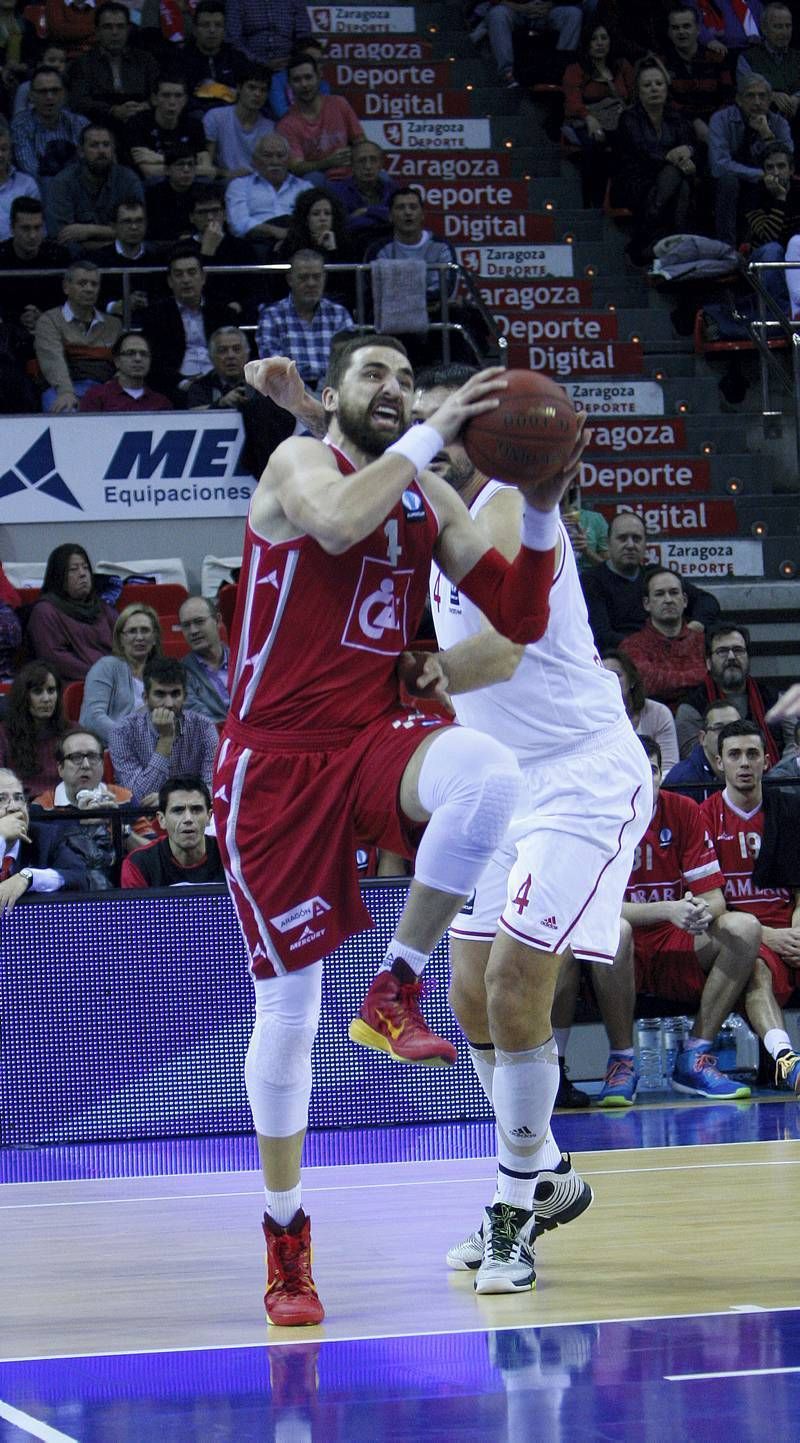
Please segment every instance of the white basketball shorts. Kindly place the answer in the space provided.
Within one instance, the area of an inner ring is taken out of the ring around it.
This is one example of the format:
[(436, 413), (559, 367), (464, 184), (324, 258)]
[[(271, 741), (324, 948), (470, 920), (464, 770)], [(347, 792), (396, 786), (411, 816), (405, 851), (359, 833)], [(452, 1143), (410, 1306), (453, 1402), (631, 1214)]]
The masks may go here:
[(499, 927), (536, 950), (558, 954), (569, 948), (579, 960), (612, 963), (619, 943), (619, 925), (624, 893), (634, 862), (634, 850), (649, 824), (652, 808), (652, 785), (649, 759), (626, 719), (547, 762), (524, 766), (525, 791), (503, 843), (486, 866), (474, 894), (452, 922), (449, 935), (457, 939), (491, 942)]

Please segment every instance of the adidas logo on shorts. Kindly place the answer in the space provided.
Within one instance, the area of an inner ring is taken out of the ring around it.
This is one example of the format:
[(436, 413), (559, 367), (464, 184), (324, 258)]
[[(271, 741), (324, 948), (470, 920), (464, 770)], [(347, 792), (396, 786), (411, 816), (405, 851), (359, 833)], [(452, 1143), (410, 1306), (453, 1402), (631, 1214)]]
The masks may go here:
[(540, 925), (552, 930), (558, 930), (558, 924), (555, 916), (549, 916), (551, 917), (544, 918), (540, 920)]

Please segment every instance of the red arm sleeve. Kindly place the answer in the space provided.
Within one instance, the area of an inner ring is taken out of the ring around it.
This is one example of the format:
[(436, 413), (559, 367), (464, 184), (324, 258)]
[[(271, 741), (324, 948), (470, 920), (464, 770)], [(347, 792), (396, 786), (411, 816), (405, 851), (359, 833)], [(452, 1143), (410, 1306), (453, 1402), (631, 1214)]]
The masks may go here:
[(537, 641), (544, 635), (549, 617), (549, 595), (554, 575), (555, 548), (545, 551), (533, 550), (523, 545), (513, 563), (508, 563), (496, 548), (489, 549), (458, 584), (459, 588), (484, 614), (493, 627), (515, 643), (526, 644)]

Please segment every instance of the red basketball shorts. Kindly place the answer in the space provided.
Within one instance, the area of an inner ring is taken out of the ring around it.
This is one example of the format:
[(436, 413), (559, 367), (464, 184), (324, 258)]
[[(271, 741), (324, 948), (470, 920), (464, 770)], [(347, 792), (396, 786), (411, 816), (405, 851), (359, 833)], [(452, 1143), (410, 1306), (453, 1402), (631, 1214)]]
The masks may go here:
[(772, 985), (775, 998), (780, 1007), (784, 1007), (794, 991), (796, 986), (800, 985), (800, 974), (786, 964), (774, 950), (767, 946), (762, 944), (759, 950), (759, 958), (764, 961), (772, 976)]
[(668, 923), (634, 929), (634, 946), (636, 991), (681, 1001), (699, 1000), (706, 982), (706, 974), (696, 960), (693, 936)]
[(213, 800), (217, 837), (231, 895), (256, 978), (278, 975), (307, 966), (334, 950), (347, 937), (374, 925), (361, 897), (355, 852), (358, 845), (374, 845), (413, 858), (422, 828), (400, 814), (399, 786), (408, 761), (427, 735), (448, 723), (402, 711), (386, 715), (345, 740), (311, 733), (307, 737), (266, 735), (231, 720), (226, 724), (215, 768)]

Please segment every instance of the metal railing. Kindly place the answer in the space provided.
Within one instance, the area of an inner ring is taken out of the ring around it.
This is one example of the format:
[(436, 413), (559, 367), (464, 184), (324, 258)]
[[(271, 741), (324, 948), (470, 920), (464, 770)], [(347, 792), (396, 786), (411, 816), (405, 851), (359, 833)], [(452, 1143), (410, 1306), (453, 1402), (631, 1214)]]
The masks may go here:
[[(478, 365), (486, 364), (486, 357), (490, 356), (503, 366), (508, 364), (508, 342), (499, 332), (495, 320), (487, 308), (471, 273), (457, 262), (437, 262), (427, 265), (427, 270), (438, 272), (438, 305), (441, 319), (429, 322), (428, 331), (441, 334), (442, 360), (446, 365), (452, 358), (452, 336), (459, 335)], [(370, 319), (370, 289), (367, 282), (372, 270), (369, 262), (325, 263), (325, 275), (346, 274), (355, 277), (355, 322), (359, 329), (376, 329)], [(118, 266), (101, 268), (102, 277), (122, 277), (122, 321), (125, 329), (136, 328), (136, 318), (131, 296), (140, 286), (141, 278), (150, 275), (166, 275), (168, 268), (164, 265), (130, 267)], [(201, 257), (206, 275), (285, 275), (290, 269), (289, 261), (231, 266), (209, 264)], [(489, 341), (483, 352), (467, 325), (450, 313), (459, 291), (463, 291), (467, 305), (476, 312)], [(29, 281), (34, 277), (63, 276), (63, 270), (44, 269), (8, 270), (0, 271), (0, 280), (17, 278)], [(252, 334), (257, 328), (255, 323), (245, 323), (239, 328)]]
[[(800, 324), (788, 317), (765, 287), (761, 278), (763, 273), (800, 269), (799, 262), (767, 262), (753, 261), (747, 266), (746, 277), (754, 292), (758, 303), (758, 318), (748, 323), (748, 329), (758, 352), (760, 377), (762, 422), (765, 436), (769, 435), (784, 414), (773, 406), (771, 384), (774, 380), (791, 395), (794, 413), (795, 450), (798, 467), (800, 472)], [(786, 341), (790, 362), (788, 373), (771, 343), (781, 339)]]

